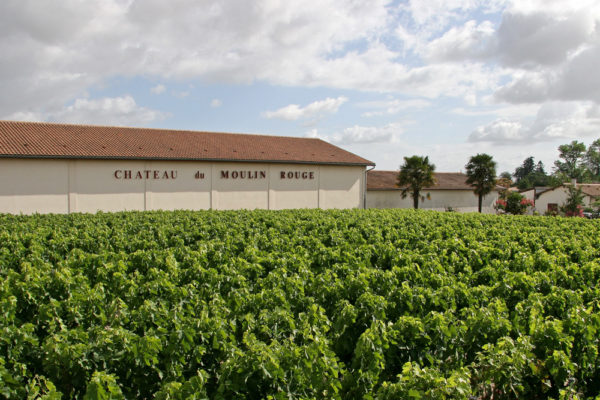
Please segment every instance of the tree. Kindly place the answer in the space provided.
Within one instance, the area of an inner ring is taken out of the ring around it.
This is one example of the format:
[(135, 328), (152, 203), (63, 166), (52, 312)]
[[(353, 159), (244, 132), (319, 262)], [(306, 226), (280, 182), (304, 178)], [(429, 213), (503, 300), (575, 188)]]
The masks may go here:
[(563, 182), (546, 174), (543, 162), (540, 161), (536, 164), (533, 157), (529, 157), (524, 160), (522, 165), (515, 170), (514, 177), (516, 186), (522, 190), (532, 188), (536, 186), (554, 186), (559, 185)]
[(435, 182), (433, 174), (436, 166), (430, 163), (427, 156), (423, 157), (417, 155), (410, 157), (404, 157), (404, 164), (400, 166), (400, 170), (398, 176), (398, 186), (403, 187), (402, 194), (402, 198), (406, 198), (408, 193), (410, 193), (413, 200), (413, 206), (416, 210), (418, 208), (420, 193), (423, 188), (433, 186)]
[(583, 212), (584, 196), (582, 192), (581, 188), (577, 187), (574, 185), (567, 185), (568, 196), (566, 202), (562, 205), (561, 210), (568, 217), (574, 217), (576, 216), (583, 217)]
[(465, 167), (466, 169), (467, 178), (466, 183), (474, 187), (474, 192), (478, 197), (478, 210), (481, 214), (482, 208), (482, 203), (483, 197), (489, 193), (494, 189), (496, 182), (496, 164), (490, 155), (484, 153), (471, 157), (469, 161)]
[(558, 157), (565, 161), (556, 160), (554, 164), (555, 164), (556, 173), (571, 179), (575, 179), (580, 182), (584, 179), (586, 170), (584, 160), (586, 151), (586, 147), (584, 143), (576, 141), (573, 141), (569, 144), (560, 145), (558, 149), (560, 153)]
[(596, 139), (588, 148), (585, 157), (585, 161), (588, 168), (592, 177), (595, 181), (600, 180), (600, 139)]
[(525, 159), (520, 167), (517, 167), (513, 175), (514, 177), (515, 182), (517, 183), (528, 176), (529, 175), (534, 172), (535, 168), (535, 164), (534, 159), (533, 157), (529, 157)]
[(510, 179), (503, 177), (501, 177), (496, 180), (496, 185), (503, 187), (505, 190), (510, 188), (512, 186), (512, 182)]
[(508, 180), (512, 182), (513, 177), (512, 176), (510, 172), (506, 171), (503, 171), (499, 176), (500, 178)]

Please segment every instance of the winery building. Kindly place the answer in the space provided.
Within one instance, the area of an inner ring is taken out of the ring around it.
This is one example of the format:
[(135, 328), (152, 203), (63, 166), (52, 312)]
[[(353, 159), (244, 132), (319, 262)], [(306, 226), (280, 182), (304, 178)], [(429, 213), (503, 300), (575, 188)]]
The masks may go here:
[[(466, 183), (467, 177), (465, 173), (451, 172), (434, 172), (434, 185), (424, 188), (420, 194), (419, 208), (440, 211), (478, 212), (478, 196), (473, 193), (473, 186)], [(398, 171), (383, 171), (372, 170), (367, 173), (367, 208), (413, 208), (413, 201), (409, 194), (403, 199), (401, 195), (402, 189), (397, 183)], [(483, 198), (482, 207), (482, 213), (495, 213), (494, 204), (498, 198), (498, 190), (494, 190)]]
[(374, 163), (319, 139), (273, 136), (168, 130), (4, 121), (0, 121), (0, 213), (61, 213), (134, 210), (217, 209), (365, 208), (366, 168)]

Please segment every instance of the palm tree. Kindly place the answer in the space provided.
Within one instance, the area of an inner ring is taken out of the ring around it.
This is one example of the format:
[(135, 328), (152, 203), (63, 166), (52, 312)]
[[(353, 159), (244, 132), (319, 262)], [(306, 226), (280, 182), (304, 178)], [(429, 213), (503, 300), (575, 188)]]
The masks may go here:
[(435, 165), (429, 163), (428, 157), (413, 156), (411, 157), (404, 157), (404, 164), (400, 168), (398, 176), (398, 186), (403, 187), (402, 194), (402, 198), (406, 198), (407, 194), (410, 193), (413, 200), (413, 208), (418, 209), (420, 193), (423, 188), (433, 186), (435, 183), (433, 173), (435, 169)]
[(466, 167), (465, 165), (467, 177), (466, 183), (474, 187), (474, 192), (478, 197), (478, 210), (481, 214), (482, 208), (482, 198), (493, 190), (496, 184), (496, 162), (492, 160), (492, 156), (482, 153), (475, 156), (471, 157)]

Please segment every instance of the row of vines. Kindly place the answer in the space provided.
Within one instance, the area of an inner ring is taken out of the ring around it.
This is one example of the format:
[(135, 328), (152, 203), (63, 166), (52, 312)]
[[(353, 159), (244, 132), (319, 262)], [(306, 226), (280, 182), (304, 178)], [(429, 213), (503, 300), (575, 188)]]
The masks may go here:
[(8, 398), (173, 399), (600, 399), (600, 222), (580, 219), (472, 215), (406, 210), (293, 211), (163, 212), (69, 215), (0, 216), (0, 395)]

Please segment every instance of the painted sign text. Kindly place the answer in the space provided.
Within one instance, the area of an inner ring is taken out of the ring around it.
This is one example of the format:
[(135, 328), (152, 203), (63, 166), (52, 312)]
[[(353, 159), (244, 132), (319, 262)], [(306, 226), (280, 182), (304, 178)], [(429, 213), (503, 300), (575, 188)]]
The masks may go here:
[(164, 179), (177, 179), (177, 170), (118, 170), (114, 170), (114, 177), (117, 179), (126, 179), (124, 180), (135, 179), (139, 180), (142, 179), (151, 179), (155, 180)]

